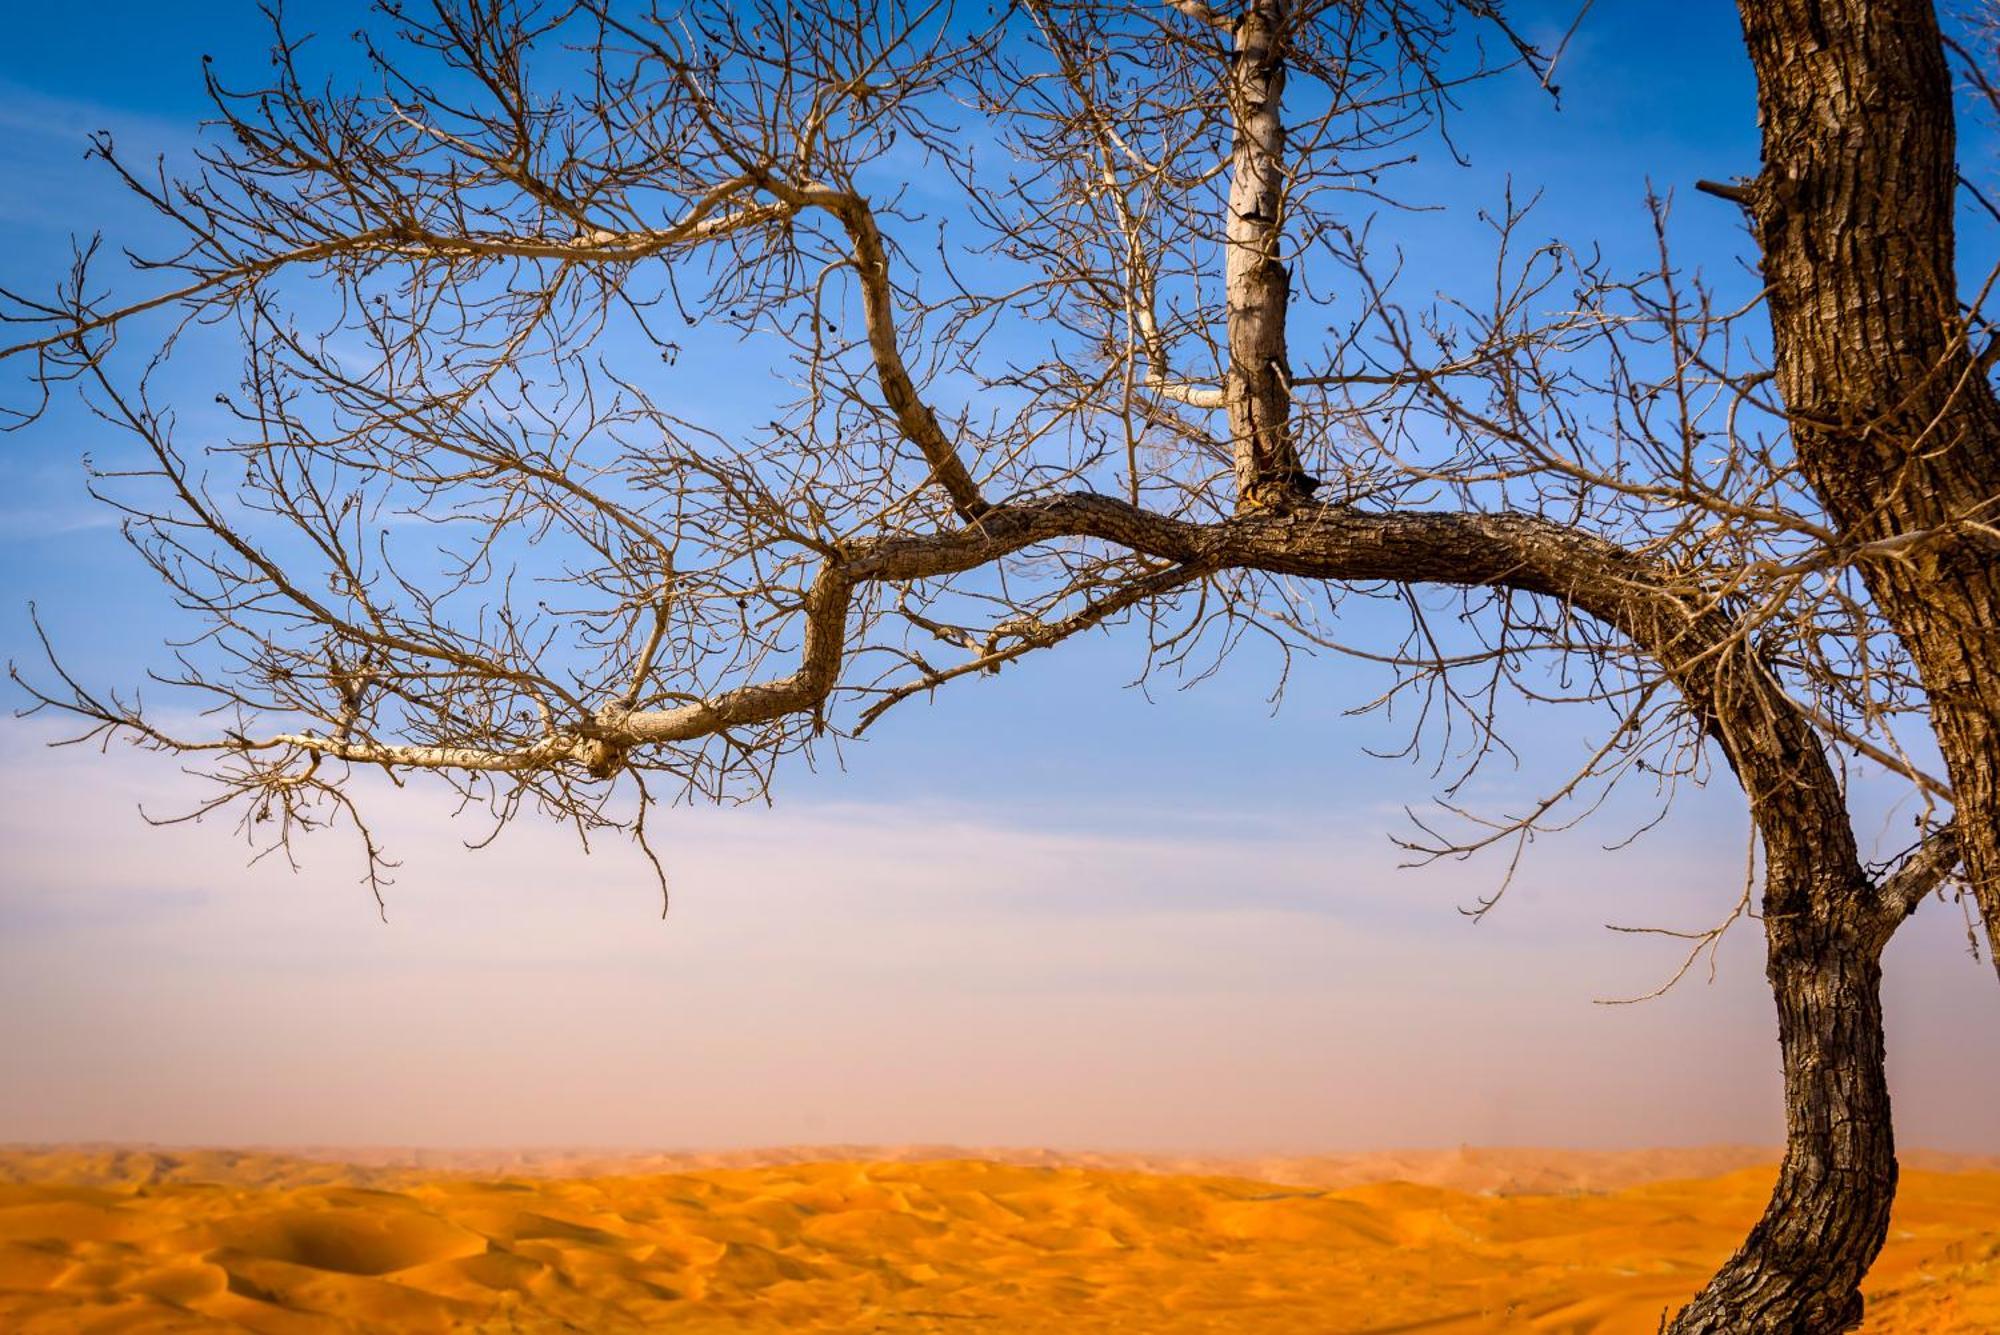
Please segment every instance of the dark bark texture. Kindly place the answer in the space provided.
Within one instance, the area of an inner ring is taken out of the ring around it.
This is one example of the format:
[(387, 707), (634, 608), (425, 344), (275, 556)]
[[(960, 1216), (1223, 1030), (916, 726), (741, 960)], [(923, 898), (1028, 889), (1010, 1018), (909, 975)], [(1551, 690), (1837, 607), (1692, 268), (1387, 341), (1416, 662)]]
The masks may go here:
[(1973, 525), (2000, 519), (2000, 406), (1959, 308), (1954, 226), (1957, 165), (1950, 73), (1932, 0), (1740, 0), (1743, 29), (1758, 80), (1764, 168), (1749, 192), (1749, 210), (1763, 257), (1779, 379), (1801, 463), (1836, 523), (1855, 546), (1905, 538), (1894, 557), (1868, 560), (1863, 569), (1871, 594), (1900, 637), (1921, 677), (1956, 799), (1965, 871), (1993, 941), (2000, 932), (2000, 545)]
[[(1744, 37), (1758, 77), (1764, 167), (1744, 197), (1763, 259), (1778, 378), (1801, 464), (1847, 544), (1891, 552), (1864, 560), (1863, 577), (1920, 672), (1957, 799), (1957, 843), (1934, 857), (1936, 874), (1961, 854), (1990, 934), (2000, 926), (2000, 554), (1976, 526), (1994, 520), (2000, 491), (2000, 413), (1958, 307), (1953, 212), (1957, 180), (1950, 74), (1931, 0), (1740, 0)], [(1676, 1335), (1819, 1335), (1858, 1327), (1864, 1309), (1858, 1286), (1885, 1239), (1897, 1176), (1884, 1058), (1878, 960), (1913, 887), (1819, 884), (1835, 866), (1794, 861), (1767, 843), (1767, 969), (1778, 1008), (1788, 1132), (1786, 1156), (1769, 1207), (1743, 1246), (1671, 1325)]]
[(1767, 971), (1778, 1007), (1788, 1144), (1777, 1184), (1763, 1216), (1741, 1247), (1670, 1327), (1674, 1335), (1818, 1335), (1858, 1327), (1864, 1308), (1859, 1286), (1886, 1238), (1898, 1173), (1885, 1072), (1878, 943), (1825, 927), (1772, 924)]

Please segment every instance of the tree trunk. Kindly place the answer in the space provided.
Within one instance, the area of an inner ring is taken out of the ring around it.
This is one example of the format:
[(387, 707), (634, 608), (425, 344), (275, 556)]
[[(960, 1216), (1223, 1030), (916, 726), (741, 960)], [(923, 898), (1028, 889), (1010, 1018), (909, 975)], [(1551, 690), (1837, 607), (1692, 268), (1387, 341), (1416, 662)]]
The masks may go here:
[(1252, 0), (1237, 23), (1230, 98), (1235, 127), (1225, 244), (1225, 281), (1229, 362), (1223, 391), (1231, 431), (1238, 509), (1282, 511), (1309, 497), (1317, 483), (1304, 473), (1290, 433), (1291, 400), (1286, 338), (1289, 278), (1280, 256), (1284, 225), (1286, 137), (1281, 105), (1285, 81), (1286, 5), (1283, 0)]
[(1950, 77), (1933, 0), (1739, 0), (1743, 29), (1758, 80), (1764, 164), (1747, 200), (1763, 259), (1776, 356), (1775, 368), (1803, 470), (1838, 526), (1855, 545), (1905, 538), (1895, 559), (1867, 559), (1861, 568), (1873, 598), (1908, 651), (1921, 677), (1956, 798), (1964, 868), (1992, 941), (2000, 942), (2000, 544), (1974, 526), (2000, 521), (2000, 407), (1959, 308), (1954, 223), (1957, 171)]
[(1769, 976), (1777, 1002), (1788, 1130), (1785, 1159), (1765, 1214), (1738, 1251), (1669, 1327), (1673, 1335), (1828, 1335), (1857, 1327), (1862, 1315), (1861, 1281), (1885, 1241), (1897, 1175), (1884, 1057), (1878, 945), (1853, 940), (1851, 934), (1769, 920)]

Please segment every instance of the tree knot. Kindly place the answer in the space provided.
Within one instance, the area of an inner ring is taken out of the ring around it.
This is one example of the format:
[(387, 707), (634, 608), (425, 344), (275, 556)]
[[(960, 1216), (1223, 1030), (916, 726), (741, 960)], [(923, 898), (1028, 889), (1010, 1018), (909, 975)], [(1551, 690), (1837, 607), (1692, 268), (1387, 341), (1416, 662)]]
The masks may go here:
[(1258, 477), (1243, 488), (1237, 504), (1237, 515), (1284, 515), (1312, 503), (1313, 494), (1322, 484), (1321, 480), (1308, 475), (1302, 468), (1295, 467), (1285, 472)]
[(624, 768), (633, 743), (627, 734), (626, 719), (633, 709), (622, 701), (598, 708), (586, 727), (582, 728), (572, 750), (572, 757), (593, 779), (610, 779)]

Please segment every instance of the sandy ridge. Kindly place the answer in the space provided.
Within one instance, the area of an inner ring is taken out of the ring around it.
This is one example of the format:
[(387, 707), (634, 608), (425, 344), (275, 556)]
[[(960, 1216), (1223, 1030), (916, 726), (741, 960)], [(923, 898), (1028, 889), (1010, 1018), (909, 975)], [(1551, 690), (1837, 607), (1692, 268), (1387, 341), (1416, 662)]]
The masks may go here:
[[(244, 1186), (392, 1182), (410, 1176), (609, 1177), (838, 1163), (906, 1164), (950, 1160), (975, 1160), (1012, 1166), (1241, 1178), (1284, 1185), (1340, 1189), (1397, 1181), (1458, 1191), (1510, 1195), (1618, 1191), (1657, 1182), (1711, 1177), (1775, 1163), (1781, 1151), (1773, 1147), (1730, 1145), (1610, 1150), (1470, 1146), (1300, 1155), (1230, 1155), (939, 1144), (873, 1145), (836, 1143), (714, 1150), (645, 1151), (592, 1148), (441, 1148), (378, 1146), (296, 1146), (225, 1148), (104, 1142), (57, 1144), (0, 1144), (0, 1181), (111, 1185), (153, 1181), (205, 1181)], [(1918, 1149), (1900, 1151), (1903, 1168), (1934, 1173), (2000, 1173), (2000, 1157)]]
[[(1153, 1169), (963, 1159), (826, 1161), (834, 1147), (793, 1147), (794, 1162), (593, 1177), (553, 1175), (591, 1159), (546, 1151), (524, 1155), (539, 1175), (453, 1154), (454, 1171), (415, 1166), (389, 1151), (373, 1166), (240, 1151), (66, 1148), (0, 1153), (0, 1329), (9, 1332), (257, 1332), (322, 1335), (361, 1331), (802, 1331), (1321, 1332), (1326, 1335), (1525, 1330), (1554, 1335), (1649, 1335), (1741, 1238), (1769, 1192), (1770, 1165), (1607, 1190), (1575, 1184), (1687, 1169), (1689, 1151), (1596, 1155), (1546, 1151), (1452, 1151), (1271, 1161), (1295, 1171), (1379, 1175), (1367, 1185), (1333, 1188), (1161, 1170), (1182, 1160), (1140, 1155)], [(1941, 1335), (2000, 1330), (2000, 1173), (1909, 1172), (1888, 1246), (1870, 1281), (1871, 1333)], [(1522, 1195), (1412, 1183), (1413, 1172), (1468, 1181), (1567, 1185)], [(1017, 1150), (1051, 1160), (1096, 1158)]]

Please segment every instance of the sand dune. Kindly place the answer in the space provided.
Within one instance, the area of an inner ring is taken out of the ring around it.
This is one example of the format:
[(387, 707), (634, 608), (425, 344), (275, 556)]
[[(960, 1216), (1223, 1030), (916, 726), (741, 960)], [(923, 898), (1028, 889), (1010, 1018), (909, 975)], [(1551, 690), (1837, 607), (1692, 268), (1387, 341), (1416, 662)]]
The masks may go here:
[[(1343, 1188), (1391, 1180), (1471, 1192), (1513, 1194), (1610, 1191), (1671, 1179), (1711, 1177), (1776, 1162), (1775, 1147), (1736, 1145), (1601, 1151), (1542, 1148), (1468, 1147), (1311, 1155), (1219, 1155), (1061, 1150), (1037, 1147), (828, 1143), (727, 1150), (633, 1151), (561, 1148), (446, 1149), (382, 1146), (298, 1146), (245, 1150), (118, 1144), (0, 1145), (0, 1182), (57, 1182), (73, 1185), (115, 1186), (194, 1180), (245, 1186), (358, 1185), (391, 1184), (437, 1174), (536, 1177), (636, 1176), (832, 1162), (909, 1163), (972, 1159), (1015, 1166), (1244, 1178), (1287, 1185)], [(1904, 1168), (1934, 1172), (2000, 1174), (2000, 1158), (1906, 1148), (1901, 1155)]]
[[(588, 1155), (432, 1156), (380, 1153), (364, 1165), (254, 1153), (104, 1148), (0, 1153), (0, 1328), (9, 1331), (642, 1331), (1223, 1331), (1647, 1333), (1732, 1248), (1761, 1206), (1771, 1169), (1736, 1166), (1746, 1149), (1587, 1156), (1535, 1151), (1464, 1151), (1263, 1161), (1264, 1180), (1186, 1170), (1200, 1160), (1011, 1152), (1037, 1163), (890, 1155), (820, 1162), (804, 1149), (742, 1156), (758, 1166), (677, 1165), (679, 1171), (568, 1176), (562, 1168), (613, 1161)], [(1871, 1332), (1963, 1332), (2000, 1330), (2000, 1172), (1909, 1172), (1889, 1246), (1871, 1281)], [(1688, 1166), (1733, 1170), (1691, 1181), (1672, 1173)]]

